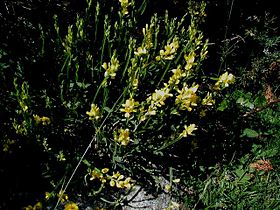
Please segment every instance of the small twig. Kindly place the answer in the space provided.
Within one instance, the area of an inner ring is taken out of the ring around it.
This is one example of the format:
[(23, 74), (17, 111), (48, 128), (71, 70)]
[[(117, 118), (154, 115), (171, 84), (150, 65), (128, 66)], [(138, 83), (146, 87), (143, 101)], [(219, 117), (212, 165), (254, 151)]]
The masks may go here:
[(240, 41), (241, 39), (245, 44), (245, 39), (241, 36), (240, 35), (236, 35), (236, 36), (229, 38), (225, 39), (221, 41), (222, 43), (227, 42), (233, 41), (237, 39), (237, 42), (236, 43)]

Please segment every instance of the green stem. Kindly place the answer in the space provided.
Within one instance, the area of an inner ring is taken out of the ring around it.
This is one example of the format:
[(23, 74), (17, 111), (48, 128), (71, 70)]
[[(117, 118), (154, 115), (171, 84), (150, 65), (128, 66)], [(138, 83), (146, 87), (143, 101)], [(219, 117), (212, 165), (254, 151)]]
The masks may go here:
[(172, 141), (165, 144), (156, 150), (156, 152), (158, 152), (164, 149), (165, 149), (170, 146), (174, 144), (180, 140), (182, 138), (180, 137), (175, 138), (177, 139), (172, 140)]
[(94, 97), (93, 102), (95, 102), (97, 96), (102, 86), (103, 87), (107, 81), (107, 79), (109, 78), (105, 77), (99, 86), (96, 92)]
[(164, 78), (166, 74), (170, 67), (171, 62), (169, 62), (166, 68), (159, 81), (157, 85), (157, 87), (158, 87)]

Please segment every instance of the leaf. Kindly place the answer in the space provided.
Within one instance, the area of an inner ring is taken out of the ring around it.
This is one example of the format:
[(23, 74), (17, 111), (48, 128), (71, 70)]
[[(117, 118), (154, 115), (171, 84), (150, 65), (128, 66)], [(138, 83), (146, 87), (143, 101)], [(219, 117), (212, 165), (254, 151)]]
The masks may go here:
[(245, 99), (242, 97), (241, 97), (237, 99), (236, 103), (242, 105), (240, 106), (246, 107), (252, 109), (254, 108), (254, 104), (249, 101), (249, 99)]
[(243, 135), (242, 133), (241, 137), (247, 136), (245, 137), (251, 138), (255, 138), (259, 136), (258, 132), (257, 132), (254, 130), (247, 128), (245, 130), (244, 128)]
[(248, 101), (243, 105), (246, 107), (252, 109), (254, 108), (254, 104)]
[(241, 184), (244, 184), (248, 182), (248, 180), (249, 182), (251, 178), (250, 174), (248, 174), (246, 170), (244, 170), (241, 166), (235, 170), (235, 173), (238, 178), (238, 182)]
[(221, 103), (217, 109), (217, 110), (222, 111), (224, 111), (227, 107), (228, 109), (228, 103), (227, 99), (224, 99)]
[(85, 158), (83, 161), (83, 163), (89, 167), (91, 167), (91, 164), (89, 162), (89, 160), (88, 162)]
[(236, 103), (242, 105), (246, 102), (245, 101), (244, 98), (241, 97), (237, 99)]

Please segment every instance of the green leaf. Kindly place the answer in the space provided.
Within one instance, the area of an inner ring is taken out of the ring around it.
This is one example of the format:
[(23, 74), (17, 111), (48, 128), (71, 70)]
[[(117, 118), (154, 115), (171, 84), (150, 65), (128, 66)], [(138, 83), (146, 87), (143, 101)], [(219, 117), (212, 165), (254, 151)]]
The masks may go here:
[(222, 111), (224, 111), (227, 107), (228, 109), (228, 100), (226, 99), (224, 99), (221, 103), (217, 109), (217, 110)]
[(88, 160), (84, 159), (83, 162), (83, 163), (89, 167), (91, 167), (91, 165)]
[(241, 97), (237, 99), (236, 103), (239, 104), (243, 105), (245, 102), (244, 98)]
[(259, 136), (258, 132), (257, 132), (254, 130), (247, 128), (245, 130), (244, 128), (243, 134), (240, 136), (243, 137), (245, 136), (251, 138), (255, 138)]

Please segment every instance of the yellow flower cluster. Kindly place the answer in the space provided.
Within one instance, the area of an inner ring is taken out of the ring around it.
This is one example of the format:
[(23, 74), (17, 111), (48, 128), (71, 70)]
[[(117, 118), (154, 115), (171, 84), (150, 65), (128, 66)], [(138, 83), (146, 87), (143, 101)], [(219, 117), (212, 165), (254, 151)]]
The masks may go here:
[(65, 205), (64, 210), (79, 210), (79, 208), (77, 204), (73, 202), (69, 202)]
[(195, 124), (189, 124), (191, 125), (187, 126), (185, 124), (183, 132), (179, 135), (180, 138), (190, 136), (188, 135), (193, 135), (193, 131), (197, 130), (197, 128)]
[(211, 106), (215, 104), (215, 100), (213, 98), (212, 93), (210, 93), (208, 92), (206, 96), (205, 97), (204, 99), (203, 97), (202, 104), (202, 105), (209, 106)]
[(25, 207), (25, 210), (41, 210), (42, 208), (42, 204), (43, 203), (39, 202), (37, 203), (33, 206), (29, 205), (30, 206)]
[(165, 105), (165, 103), (166, 99), (173, 95), (170, 93), (170, 89), (169, 89), (167, 84), (165, 84), (165, 87), (155, 91), (151, 96), (147, 98), (147, 102), (150, 104), (147, 110), (143, 109), (143, 107), (141, 111), (143, 115), (141, 117), (141, 121), (142, 121), (146, 120), (148, 116), (155, 115), (156, 115), (157, 106), (158, 107), (160, 107)]
[(116, 186), (118, 188), (122, 188), (122, 189), (124, 188), (129, 189), (131, 188), (131, 184), (132, 180), (130, 177), (125, 178), (123, 174), (122, 176), (119, 172), (115, 173), (114, 171), (112, 177), (111, 175), (110, 186), (112, 187)]
[(146, 49), (149, 49), (153, 47), (153, 43), (152, 38), (154, 36), (152, 36), (154, 24), (152, 22), (150, 26), (147, 24), (146, 24), (145, 28), (142, 29), (142, 30), (144, 37), (144, 45)]
[(3, 147), (3, 151), (5, 152), (9, 152), (10, 148), (10, 146), (16, 143), (16, 141), (14, 140), (6, 139), (8, 140), (4, 140)]
[[(146, 112), (145, 113), (145, 114), (141, 116), (141, 121), (142, 121), (146, 120), (148, 115), (155, 115), (156, 113), (157, 107), (160, 107), (164, 105), (167, 98), (173, 96), (170, 92), (174, 87), (174, 86), (178, 85), (181, 79), (189, 75), (190, 70), (195, 63), (194, 64), (195, 57), (195, 53), (190, 53), (189, 55), (185, 55), (186, 65), (183, 71), (179, 65), (176, 69), (170, 70), (174, 73), (173, 74), (169, 79), (168, 84), (165, 83), (163, 88), (159, 90), (156, 90), (151, 96), (147, 98), (147, 102), (151, 104), (150, 105), (147, 110), (142, 109), (142, 113)], [(198, 85), (196, 85), (190, 88), (189, 88), (185, 86), (182, 90), (176, 90), (180, 93), (179, 94), (176, 98), (175, 104), (178, 104), (181, 110), (185, 110), (186, 109), (189, 111), (193, 110), (191, 106), (197, 106), (197, 103), (198, 97), (196, 94), (197, 88), (198, 90)]]
[(177, 210), (182, 208), (179, 203), (175, 202), (176, 201), (171, 201), (168, 207), (163, 209), (164, 210)]
[[(66, 203), (64, 207), (64, 210), (78, 210), (79, 208), (77, 204), (73, 202), (67, 200), (69, 199), (69, 198), (67, 194), (65, 194), (61, 189), (57, 195), (58, 197), (60, 202), (65, 203)], [(51, 198), (52, 198), (54, 194), (49, 192), (45, 192), (45, 200), (47, 201)], [(38, 209), (42, 209), (42, 207), (40, 208), (33, 208), (32, 210)], [(37, 205), (40, 203), (36, 204)]]
[(165, 185), (164, 186), (164, 190), (166, 193), (170, 193), (172, 189), (172, 185), (173, 183), (178, 184), (180, 181), (180, 179), (176, 179), (172, 180), (172, 182)]
[(172, 42), (167, 44), (164, 48), (164, 50), (160, 50), (160, 55), (156, 57), (157, 62), (158, 61), (163, 59), (164, 60), (173, 60), (176, 54), (177, 50), (179, 47), (179, 42), (177, 37), (175, 37)]
[(186, 62), (186, 64), (183, 71), (181, 68), (181, 66), (178, 66), (177, 69), (175, 69), (171, 70), (173, 74), (169, 79), (168, 84), (169, 85), (178, 85), (181, 79), (190, 75), (191, 71), (190, 71), (193, 66), (196, 65), (195, 60), (195, 54), (196, 53), (192, 52), (187, 55), (185, 53), (184, 58)]
[(89, 117), (90, 120), (98, 120), (101, 116), (100, 109), (96, 106), (98, 105), (92, 104), (91, 105), (91, 110), (86, 112), (86, 113)]
[(165, 105), (165, 100), (169, 97), (173, 95), (169, 93), (170, 91), (171, 90), (167, 87), (165, 87), (159, 90), (155, 90), (155, 91), (148, 99), (148, 101), (151, 101), (151, 107), (160, 107), (164, 105)]
[(70, 55), (70, 56), (72, 55), (73, 39), (73, 25), (69, 25), (71, 26), (68, 26), (68, 33), (65, 37), (64, 42), (63, 40), (62, 44), (64, 48), (64, 53)]
[(128, 14), (128, 7), (129, 7), (131, 3), (130, 4), (128, 0), (119, 0), (120, 4), (121, 2), (122, 14), (124, 15)]
[(106, 183), (107, 179), (106, 181), (106, 177), (105, 174), (108, 173), (109, 169), (108, 168), (104, 168), (101, 170), (97, 169), (99, 168), (93, 168), (95, 169), (90, 172), (91, 177), (90, 180), (99, 179), (102, 183)]
[(57, 160), (61, 162), (66, 161), (65, 155), (64, 154), (62, 150), (58, 152), (60, 153), (57, 154)]
[(116, 142), (123, 146), (127, 146), (130, 141), (129, 133), (130, 135), (129, 129), (121, 129), (123, 128), (119, 129), (118, 133), (120, 134), (118, 136), (115, 132), (114, 137), (114, 138)]
[(53, 197), (53, 194), (49, 192), (45, 192), (45, 200), (48, 200)]
[(139, 47), (136, 49), (138, 50), (133, 53), (137, 56), (141, 56), (144, 55), (148, 53), (147, 49), (144, 47)]
[(37, 115), (33, 115), (33, 117), (35, 121), (35, 122), (37, 125), (40, 124), (45, 125), (49, 125), (51, 122), (49, 117), (44, 117), (46, 116), (40, 117)]
[(24, 101), (21, 101), (19, 102), (21, 107), (23, 111), (23, 112), (27, 112), (28, 111), (28, 107), (25, 103)]
[(196, 94), (197, 88), (198, 90), (198, 85), (196, 85), (189, 88), (186, 86), (183, 87), (182, 90), (177, 90), (179, 94), (176, 98), (175, 103), (177, 105), (179, 105), (179, 109), (184, 110), (188, 109), (186, 110), (190, 111), (192, 110), (192, 106), (197, 106), (197, 103), (198, 97)]
[(124, 189), (122, 188), (130, 189), (132, 185), (133, 180), (129, 177), (126, 178), (118, 172), (113, 172), (113, 174), (112, 175), (108, 175), (109, 170), (108, 168), (104, 168), (101, 170), (100, 170), (96, 168), (90, 172), (90, 176), (91, 176), (90, 180), (98, 179), (99, 180), (104, 184), (109, 180), (110, 181), (109, 183), (111, 187), (117, 186), (115, 187)]
[(175, 84), (175, 85), (179, 84), (181, 78), (182, 78), (186, 76), (186, 73), (182, 70), (181, 69), (180, 65), (179, 67), (178, 65), (177, 69), (170, 70), (174, 73), (173, 74), (169, 79), (168, 84), (171, 85)]
[(137, 49), (138, 50), (133, 53), (137, 56), (139, 56), (147, 54), (149, 49), (153, 47), (152, 36), (153, 28), (153, 24), (150, 25), (150, 27), (147, 23), (145, 27), (145, 28), (142, 29), (144, 37), (144, 39), (142, 45), (142, 46), (137, 48)]
[(193, 62), (195, 61), (195, 56), (196, 56), (194, 52), (190, 52), (192, 53), (189, 53), (189, 55), (184, 55), (184, 58), (186, 62), (185, 69), (187, 71), (188, 71), (197, 63)]
[(69, 198), (67, 194), (65, 194), (62, 190), (60, 191), (59, 192), (57, 195), (60, 201), (62, 202), (66, 202)]
[(230, 73), (230, 74), (227, 72), (226, 72), (220, 76), (218, 80), (215, 84), (214, 89), (219, 90), (222, 88), (225, 88), (229, 86), (229, 84), (233, 84), (235, 80), (234, 75)]
[(105, 75), (105, 78), (111, 77), (111, 79), (114, 79), (116, 75), (116, 73), (120, 66), (118, 59), (116, 58), (116, 54), (114, 53), (112, 57), (110, 62), (108, 63), (104, 62), (102, 66), (105, 70), (104, 77)]
[(130, 114), (137, 111), (136, 107), (137, 108), (139, 106), (139, 102), (136, 101), (132, 98), (129, 99), (128, 98), (124, 104), (122, 104), (123, 109), (122, 107), (120, 110), (120, 111), (125, 113), (125, 117), (128, 118), (132, 115)]

